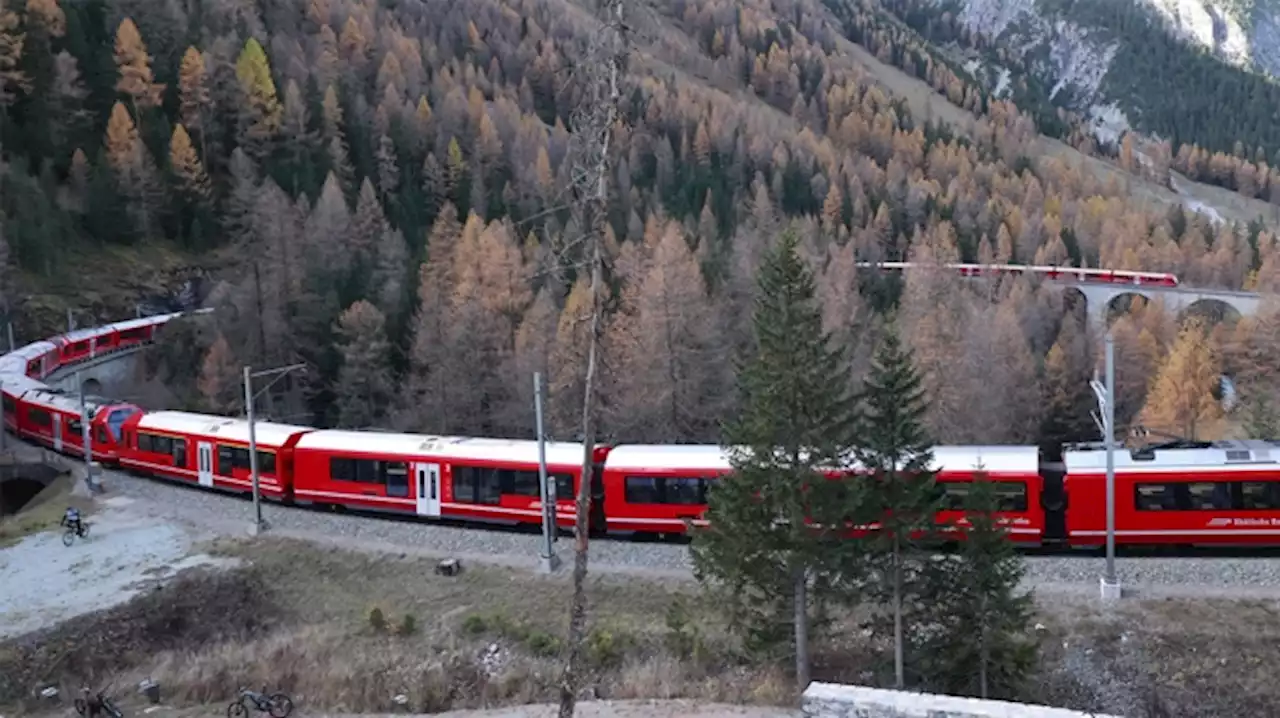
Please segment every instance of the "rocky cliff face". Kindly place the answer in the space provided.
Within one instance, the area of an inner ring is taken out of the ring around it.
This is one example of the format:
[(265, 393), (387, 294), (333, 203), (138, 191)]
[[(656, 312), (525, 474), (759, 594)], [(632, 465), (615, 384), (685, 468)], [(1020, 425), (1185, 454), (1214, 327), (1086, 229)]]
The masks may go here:
[[(1109, 73), (1133, 72), (1132, 68), (1115, 66), (1116, 54), (1138, 35), (1165, 32), (1183, 41), (1188, 48), (1203, 48), (1225, 62), (1248, 70), (1280, 76), (1280, 0), (935, 0), (939, 10), (953, 11), (968, 28), (996, 41), (1002, 52), (1015, 54), (1053, 104), (1082, 111), (1092, 118), (1098, 139), (1112, 142), (1131, 125), (1123, 107), (1134, 105), (1118, 88), (1125, 83), (1107, 82)], [(974, 74), (1001, 77), (1009, 71), (989, 52), (980, 58), (970, 58), (967, 66)]]
[(1221, 58), (1239, 66), (1273, 75), (1280, 75), (1280, 14), (1273, 0), (1145, 0), (1165, 18), (1172, 32), (1211, 51)]

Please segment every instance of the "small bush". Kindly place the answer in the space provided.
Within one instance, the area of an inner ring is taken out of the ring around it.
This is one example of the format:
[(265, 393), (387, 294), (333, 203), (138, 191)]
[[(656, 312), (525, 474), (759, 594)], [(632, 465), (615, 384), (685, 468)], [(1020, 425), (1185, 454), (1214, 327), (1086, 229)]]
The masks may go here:
[(586, 650), (588, 659), (593, 666), (601, 668), (614, 667), (620, 665), (628, 649), (634, 642), (629, 635), (599, 627), (592, 630), (587, 637)]
[(538, 630), (531, 630), (524, 642), (532, 654), (542, 657), (550, 657), (558, 655), (561, 651), (562, 645), (561, 640), (546, 632)]
[(477, 614), (471, 614), (466, 616), (461, 625), (462, 631), (466, 634), (476, 636), (483, 634), (489, 630), (489, 625), (484, 616)]
[(368, 618), (368, 622), (370, 626), (375, 633), (383, 633), (387, 627), (387, 622), (382, 610), (378, 607), (374, 607), (369, 611)]
[(403, 618), (398, 628), (398, 634), (402, 636), (409, 636), (416, 632), (416, 621), (413, 615), (407, 613)]

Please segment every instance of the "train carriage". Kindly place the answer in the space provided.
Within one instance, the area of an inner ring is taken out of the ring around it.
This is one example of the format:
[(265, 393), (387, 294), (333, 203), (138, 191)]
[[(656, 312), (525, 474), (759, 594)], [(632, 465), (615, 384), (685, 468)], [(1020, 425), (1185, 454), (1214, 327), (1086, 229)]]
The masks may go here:
[[(728, 451), (722, 447), (706, 445), (622, 445), (610, 450), (604, 469), (605, 515), (611, 531), (645, 533), (685, 533), (687, 520), (694, 525), (705, 525), (707, 483), (731, 472)], [(1012, 538), (1019, 543), (1040, 543), (1044, 533), (1044, 512), (1040, 509), (1041, 485), (1038, 449), (1033, 446), (942, 446), (933, 448), (933, 471), (947, 507), (936, 517), (942, 525), (965, 525), (961, 508), (972, 480), (979, 465), (995, 485), (999, 505), (998, 518), (1007, 528)]]
[(936, 516), (940, 525), (966, 526), (963, 508), (971, 484), (980, 470), (993, 485), (997, 506), (997, 517), (1013, 541), (1020, 544), (1040, 544), (1045, 536), (1045, 513), (1041, 505), (1044, 481), (1040, 471), (1040, 458), (1037, 446), (990, 445), (986, 446), (934, 446), (932, 470), (936, 471), (936, 480), (944, 496), (944, 509)]
[(83, 409), (78, 397), (42, 386), (25, 392), (15, 401), (17, 431), (20, 436), (33, 440), (58, 452), (81, 456), (83, 452), (83, 417), (87, 414), (90, 419), (90, 449), (93, 460), (107, 464), (118, 462), (121, 448), (121, 429), (129, 417), (141, 414), (142, 410), (135, 405), (91, 396), (85, 398)]
[[(1117, 544), (1152, 544), (1242, 546), (1280, 543), (1280, 463), (1277, 454), (1280, 442), (1254, 441), (1177, 442), (1130, 450), (1115, 450), (1115, 535)], [(1096, 445), (1065, 450), (1069, 504), (1066, 514), (1069, 541), (1072, 546), (1097, 546), (1106, 543), (1106, 450)]]
[[(228, 491), (249, 492), (253, 489), (249, 449), (249, 428), (247, 420), (184, 412), (163, 411), (141, 415), (126, 423), (124, 430), (125, 438), (120, 463), (124, 467), (135, 471)], [(295, 446), (300, 438), (315, 429), (271, 422), (255, 422), (254, 428), (259, 478), (259, 489), (262, 496), (287, 501), (292, 499), (292, 479)]]
[[(539, 488), (539, 458), (537, 442), (351, 431), (323, 430), (303, 436), (297, 447), (294, 480), (297, 501), (418, 515), (430, 518), (451, 518), (506, 523), (540, 523), (542, 506)], [(574, 495), (581, 472), (583, 445), (574, 443), (546, 442), (547, 473), (555, 479), (558, 525), (571, 526), (574, 520)], [(603, 525), (603, 510), (601, 506), (595, 524)], [(603, 460), (605, 449), (597, 449), (597, 461)]]

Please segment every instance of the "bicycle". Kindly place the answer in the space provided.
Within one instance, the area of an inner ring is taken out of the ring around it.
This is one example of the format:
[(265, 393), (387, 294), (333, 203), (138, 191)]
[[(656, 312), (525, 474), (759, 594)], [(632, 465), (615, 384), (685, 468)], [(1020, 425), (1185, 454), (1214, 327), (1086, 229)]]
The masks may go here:
[(78, 529), (68, 526), (62, 537), (63, 545), (69, 547), (74, 543), (76, 536), (86, 541), (89, 531), (89, 524), (81, 522)]
[(248, 714), (246, 699), (260, 712), (267, 713), (273, 718), (287, 718), (293, 710), (293, 701), (288, 695), (279, 692), (267, 695), (265, 685), (262, 692), (256, 692), (246, 689), (240, 689), (238, 698), (229, 705), (227, 711), (228, 718), (245, 718)]
[[(111, 718), (123, 718), (123, 714), (119, 709), (103, 691), (97, 694), (104, 713)], [(82, 716), (87, 715), (88, 706), (86, 701), (82, 698), (76, 698), (74, 702), (74, 707), (77, 713)]]

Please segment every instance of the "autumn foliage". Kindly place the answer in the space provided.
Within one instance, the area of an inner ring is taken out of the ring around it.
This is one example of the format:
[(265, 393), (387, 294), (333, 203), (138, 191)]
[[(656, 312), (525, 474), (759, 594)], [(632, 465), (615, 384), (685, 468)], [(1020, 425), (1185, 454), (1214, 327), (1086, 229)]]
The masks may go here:
[[(170, 242), (220, 268), (220, 330), (239, 359), (256, 367), (301, 361), (309, 368), (294, 385), (296, 418), (330, 422), (353, 406), (341, 387), (351, 330), (338, 319), (360, 301), (384, 318), (358, 324), (384, 343), (392, 406), (358, 418), (407, 429), (528, 436), (532, 428), (530, 373), (545, 373), (555, 435), (571, 437), (578, 413), (584, 308), (592, 303), (580, 268), (565, 260), (584, 234), (564, 202), (574, 176), (571, 115), (583, 91), (569, 72), (596, 24), (559, 0), (432, 0), (411, 4), (287, 0), (267, 7), (202, 0), (162, 11), (130, 3), (36, 1), (20, 9), (9, 0), (0, 5), (0, 220), (17, 269), (52, 276), (72, 248)], [(945, 117), (919, 116), (849, 53), (851, 36), (882, 61), (906, 65), (919, 46), (860, 6), (834, 11), (816, 0), (682, 0), (660, 7), (627, 72), (608, 193), (609, 261), (600, 394), (605, 435), (646, 440), (714, 440), (731, 405), (729, 356), (746, 345), (760, 257), (789, 225), (815, 275), (824, 328), (849, 356), (851, 379), (861, 378), (881, 328), (892, 315), (917, 358), (932, 407), (927, 428), (943, 442), (1042, 440), (1050, 404), (1072, 412), (1053, 436), (1093, 439), (1078, 384), (1100, 338), (1086, 331), (1077, 295), (1027, 280), (964, 281), (925, 269), (895, 278), (856, 269), (857, 262), (886, 260), (1039, 262), (1176, 272), (1186, 283), (1230, 287), (1280, 285), (1276, 242), (1264, 226), (1219, 224), (1201, 213), (1134, 202), (1122, 182), (1104, 182), (1077, 154), (1042, 155), (1034, 121), (1011, 102), (986, 97), (932, 59), (913, 70), (953, 104)], [(1122, 393), (1126, 421), (1137, 420), (1174, 337), (1123, 316), (1114, 327), (1126, 364)], [(1168, 158), (1173, 165), (1214, 163), (1190, 151)], [(1049, 356), (1071, 321), (1070, 348)]]

